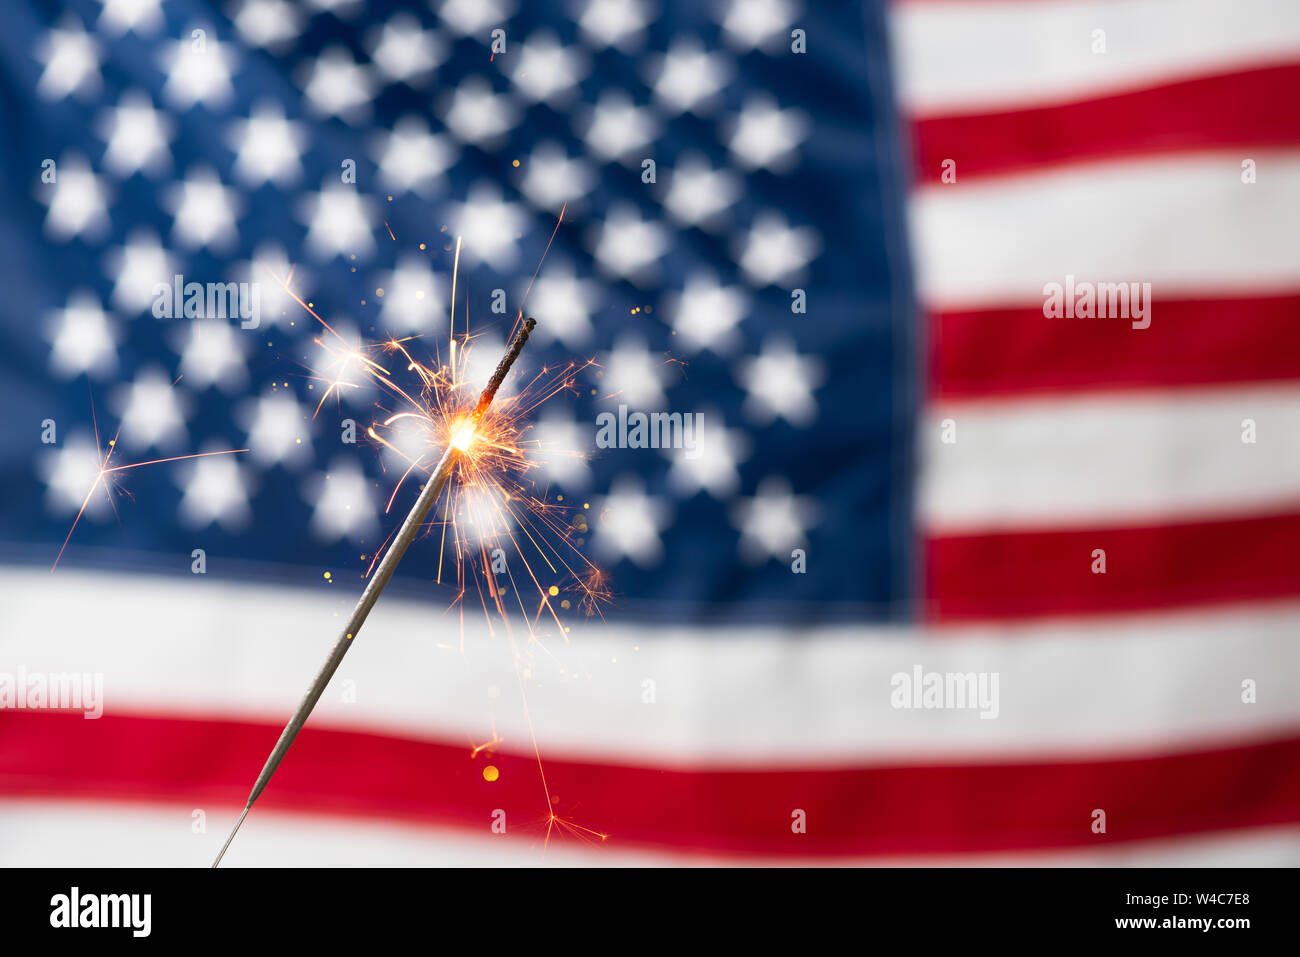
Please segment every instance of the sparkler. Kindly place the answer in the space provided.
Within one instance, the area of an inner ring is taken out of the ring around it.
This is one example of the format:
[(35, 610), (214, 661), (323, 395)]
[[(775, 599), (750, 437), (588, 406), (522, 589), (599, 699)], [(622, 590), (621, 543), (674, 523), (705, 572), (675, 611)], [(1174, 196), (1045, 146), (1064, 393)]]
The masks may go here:
[(213, 864), (214, 868), (218, 866), (256, 800), (266, 787), (310, 715), (362, 626), (438, 497), (461, 455), (475, 439), (474, 432), (527, 341), (536, 323), (532, 317), (523, 322), (464, 425), (452, 436), (425, 486), (374, 571), (334, 647), (294, 714), (286, 726), (253, 787), (244, 809)]
[[(556, 514), (568, 509), (535, 496), (515, 478), (539, 464), (525, 450), (541, 447), (536, 439), (524, 439), (524, 418), (550, 397), (574, 389), (577, 374), (596, 363), (571, 361), (559, 369), (544, 368), (512, 396), (496, 395), (536, 323), (524, 318), (523, 305), (542, 265), (541, 260), (521, 300), (511, 345), (473, 407), (466, 404), (477, 377), (468, 361), (472, 339), (467, 322), (462, 336), (456, 330), (456, 293), (461, 240), (457, 239), (451, 277), (450, 363), (427, 366), (416, 360), (404, 345), (409, 339), (392, 338), (368, 347), (339, 333), (291, 288), (293, 269), (285, 277), (275, 276), (288, 296), (319, 324), (323, 333), (313, 341), (326, 353), (327, 369), (310, 369), (313, 379), (325, 386), (316, 414), (331, 396), (340, 397), (345, 390), (375, 385), (400, 407), (368, 429), (367, 436), (408, 465), (396, 483), (385, 512), (391, 509), (400, 488), (416, 469), (427, 471), (426, 455), (441, 453), (417, 501), (389, 545), (380, 546), (366, 575), (372, 578), (330, 655), (268, 759), (239, 818), (213, 866), (218, 866), (246, 817), (312, 711), (398, 562), (446, 488), (442, 521), (440, 538), (436, 582), (443, 585), (443, 556), (450, 549), (458, 590), (453, 604), (461, 605), (461, 646), (464, 651), (464, 598), (476, 587), (490, 633), (497, 615), (514, 652), (515, 673), (547, 809), (546, 840), (556, 828), (583, 838), (607, 839), (608, 835), (563, 819), (556, 813), (528, 707), (520, 651), (511, 626), (506, 596), (512, 594), (524, 619), (529, 645), (540, 642), (536, 628), (544, 616), (567, 634), (552, 599), (561, 594), (558, 584), (544, 585), (523, 551), (528, 547), (553, 575), (566, 576), (580, 593), (579, 610), (591, 617), (611, 595), (602, 572), (584, 557)], [(379, 360), (379, 350), (399, 358), (422, 386), (418, 391), (402, 388)], [(519, 556), (526, 578), (518, 582), (510, 568), (497, 564), (505, 550), (508, 546)], [(521, 587), (535, 590), (538, 604), (529, 611)], [(589, 530), (581, 511), (571, 528), (582, 536)], [(543, 262), (563, 218), (563, 209), (541, 258)], [(413, 451), (407, 439), (416, 438), (417, 431), (419, 448)], [(501, 741), (495, 733), (484, 749)], [(567, 598), (558, 602), (562, 610), (571, 607)]]
[(282, 733), (252, 789), (243, 811), (213, 864), (214, 868), (218, 866), (254, 803), (264, 790), (307, 720), (405, 553), (438, 497), (461, 455), (474, 439), (474, 432), (527, 341), (536, 323), (532, 317), (525, 320), (480, 396), (467, 421), (450, 440), (425, 486), (377, 566), (329, 656)]

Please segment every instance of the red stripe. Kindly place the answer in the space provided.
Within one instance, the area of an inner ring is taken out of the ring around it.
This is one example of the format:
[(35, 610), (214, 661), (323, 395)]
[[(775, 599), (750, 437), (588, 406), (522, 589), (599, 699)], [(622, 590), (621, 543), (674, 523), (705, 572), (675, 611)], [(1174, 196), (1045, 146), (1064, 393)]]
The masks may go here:
[(917, 120), (913, 125), (915, 176), (921, 183), (940, 183), (944, 159), (954, 159), (958, 184), (972, 177), (1009, 173), (1059, 164), (1135, 155), (1146, 155), (1219, 148), (1257, 149), (1300, 144), (1300, 110), (1293, 105), (1300, 88), (1300, 63), (1192, 79), (1121, 94), (1010, 112), (941, 116)]
[[(1230, 520), (1156, 526), (986, 533), (932, 538), (926, 544), (927, 613), (932, 621), (1007, 619), (1044, 616), (1122, 612), (1300, 596), (1300, 512), (1285, 514)], [(1105, 550), (1106, 574), (1093, 574), (1093, 549)]]
[[(678, 850), (809, 856), (984, 852), (1084, 846), (1300, 821), (1300, 737), (1229, 748), (1140, 758), (945, 766), (717, 771), (600, 765), (560, 759), (546, 761), (546, 773), (560, 813), (610, 834), (610, 846), (636, 845)], [(280, 729), (269, 725), (113, 714), (93, 722), (68, 714), (5, 712), (0, 721), (0, 793), (112, 800), (173, 800), (190, 807), (237, 809)], [(471, 759), (467, 746), (314, 728), (305, 730), (258, 806), (387, 818), (461, 827), (489, 836), (493, 810), (503, 808), (512, 838), (536, 841), (546, 814), (535, 763), (528, 758), (497, 754), (490, 759), (502, 776), (492, 785), (482, 779), (483, 758)], [(1089, 829), (1095, 807), (1107, 810), (1108, 832), (1100, 836)], [(792, 833), (792, 813), (806, 811), (807, 834)]]
[(1045, 318), (1040, 306), (937, 313), (931, 316), (930, 383), (936, 398), (961, 398), (1044, 392), (1300, 379), (1300, 293), (1257, 298), (1174, 300), (1156, 299), (1149, 328), (1138, 330), (1125, 321)]

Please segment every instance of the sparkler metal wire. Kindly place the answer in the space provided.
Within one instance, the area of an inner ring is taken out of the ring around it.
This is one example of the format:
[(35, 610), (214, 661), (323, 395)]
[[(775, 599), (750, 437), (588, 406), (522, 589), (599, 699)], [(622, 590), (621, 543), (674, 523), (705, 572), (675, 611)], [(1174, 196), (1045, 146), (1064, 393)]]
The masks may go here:
[(536, 322), (531, 317), (524, 320), (512, 342), (480, 396), (467, 423), (449, 443), (413, 506), (379, 562), (327, 659), (282, 733), (252, 788), (244, 809), (212, 866), (218, 866), (255, 802), (264, 790), (315, 707), (375, 604), (442, 491), (448, 479), (504, 380), (527, 342)]

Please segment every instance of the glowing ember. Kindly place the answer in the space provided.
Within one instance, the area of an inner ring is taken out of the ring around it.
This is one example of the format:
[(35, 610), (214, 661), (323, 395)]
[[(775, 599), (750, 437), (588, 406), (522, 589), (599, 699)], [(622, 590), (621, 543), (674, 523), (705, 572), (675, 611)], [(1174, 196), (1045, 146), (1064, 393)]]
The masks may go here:
[(473, 423), (465, 423), (455, 430), (450, 440), (449, 444), (453, 447), (463, 452), (468, 450), (475, 437), (475, 429)]

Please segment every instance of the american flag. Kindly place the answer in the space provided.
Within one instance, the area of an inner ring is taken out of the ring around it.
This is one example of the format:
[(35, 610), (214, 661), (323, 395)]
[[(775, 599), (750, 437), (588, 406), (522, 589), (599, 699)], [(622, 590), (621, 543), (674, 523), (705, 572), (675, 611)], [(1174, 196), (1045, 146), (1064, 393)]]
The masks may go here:
[[(493, 362), (519, 307), (540, 320), (525, 367), (596, 357), (574, 391), (537, 411), (536, 432), (588, 455), (546, 459), (539, 493), (589, 510), (588, 552), (608, 571), (614, 602), (514, 668), (510, 645), (452, 599), (434, 580), (437, 543), (419, 541), (229, 854), (228, 865), (773, 863), (1294, 864), (1300, 861), (1300, 445), (1300, 110), (1300, 6), (1292, 0), (902, 0), (898, 2), (385, 0), (19, 0), (3, 30), (0, 256), (5, 441), (0, 450), (0, 673), (102, 676), (102, 718), (0, 702), (0, 862), (7, 864), (208, 864), (401, 511), (385, 511), (397, 464), (371, 442), (341, 439), (375, 417), (375, 394), (347, 389), (321, 405), (312, 319), (265, 273), (293, 269), (293, 288), (348, 337), (446, 339), (454, 238), (463, 237), (457, 304)], [(703, 414), (698, 450), (595, 449), (596, 416), (618, 408)], [(156, 284), (259, 281), (261, 322), (155, 317)], [(1045, 315), (1048, 286), (1068, 283), (1150, 283), (1149, 322)], [(111, 435), (131, 461), (226, 449), (249, 451), (144, 467), (90, 502), (55, 573), (49, 571)], [(921, 707), (898, 683), (932, 674), (996, 678), (997, 708)], [(526, 303), (522, 299), (563, 208), (565, 216)], [(548, 809), (579, 826), (549, 833)]]

